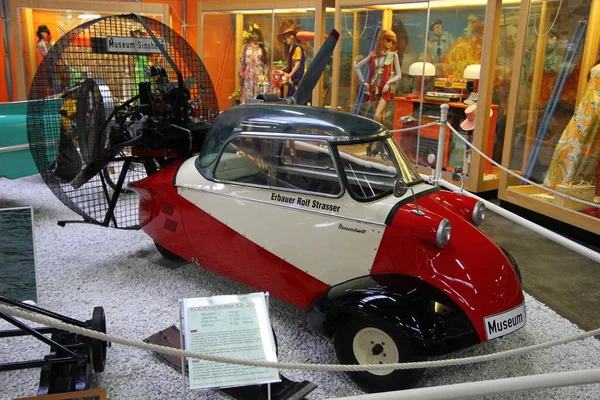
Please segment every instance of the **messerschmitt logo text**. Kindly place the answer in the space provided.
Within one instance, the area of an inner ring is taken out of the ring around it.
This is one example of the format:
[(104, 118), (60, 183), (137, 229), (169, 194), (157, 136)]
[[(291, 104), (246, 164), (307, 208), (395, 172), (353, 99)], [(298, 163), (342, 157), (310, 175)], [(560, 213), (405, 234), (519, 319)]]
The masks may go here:
[(366, 233), (366, 229), (361, 229), (349, 227), (345, 226), (340, 223), (338, 226), (338, 229), (349, 231), (357, 233), (365, 234)]
[[(107, 46), (106, 48), (109, 53), (161, 53), (160, 49), (152, 38), (121, 37), (117, 36), (106, 36)], [(158, 38), (158, 40), (163, 47), (166, 45), (164, 38)]]
[(277, 193), (271, 193), (271, 200), (292, 205), (297, 206), (309, 207), (310, 208), (325, 211), (339, 212), (340, 206), (332, 204), (322, 202), (318, 200), (299, 197), (295, 197), (282, 195)]
[(502, 332), (519, 325), (523, 324), (524, 320), (523, 314), (518, 314), (518, 315), (503, 320), (497, 321), (495, 320), (487, 321), (488, 330), (490, 334), (494, 334)]

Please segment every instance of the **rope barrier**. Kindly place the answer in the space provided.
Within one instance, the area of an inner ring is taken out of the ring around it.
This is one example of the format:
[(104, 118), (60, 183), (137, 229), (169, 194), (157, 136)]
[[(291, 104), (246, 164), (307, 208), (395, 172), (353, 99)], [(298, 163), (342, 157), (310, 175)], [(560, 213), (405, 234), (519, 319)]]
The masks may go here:
[(577, 341), (600, 334), (600, 328), (590, 331), (577, 334), (570, 337), (511, 350), (479, 356), (421, 362), (412, 362), (368, 365), (312, 364), (308, 363), (278, 362), (259, 361), (219, 356), (193, 352), (175, 348), (150, 344), (137, 340), (118, 337), (93, 330), (72, 325), (41, 315), (10, 306), (0, 304), (0, 312), (58, 329), (75, 333), (100, 340), (174, 356), (192, 358), (229, 364), (292, 370), (333, 371), (345, 372), (350, 371), (367, 371), (397, 369), (415, 369), (444, 367), (492, 361), (519, 355)]
[(560, 197), (589, 206), (589, 207), (600, 208), (600, 204), (583, 200), (579, 198), (570, 196), (560, 192), (558, 192), (542, 185), (536, 183), (504, 167), (486, 155), (465, 139), (462, 136), (457, 130), (448, 123), (447, 125), (455, 136), (485, 159), (502, 170), (515, 177), (531, 185)]
[(404, 132), (408, 131), (421, 129), (429, 127), (434, 125), (438, 125), (439, 124), (439, 120), (434, 120), (436, 121), (427, 124), (413, 127), (404, 128), (400, 129), (392, 130), (388, 131), (391, 133), (400, 132)]

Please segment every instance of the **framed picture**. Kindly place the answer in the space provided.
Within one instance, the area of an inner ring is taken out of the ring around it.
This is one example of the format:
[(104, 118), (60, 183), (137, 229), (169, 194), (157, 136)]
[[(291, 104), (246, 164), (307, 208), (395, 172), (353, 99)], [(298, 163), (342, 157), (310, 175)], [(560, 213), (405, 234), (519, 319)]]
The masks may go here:
[(22, 207), (20, 208), (0, 208), (0, 215), (0, 250), (0, 285), (0, 294), (19, 301), (31, 301), (37, 304), (37, 286), (35, 256), (35, 248), (33, 218), (33, 207)]

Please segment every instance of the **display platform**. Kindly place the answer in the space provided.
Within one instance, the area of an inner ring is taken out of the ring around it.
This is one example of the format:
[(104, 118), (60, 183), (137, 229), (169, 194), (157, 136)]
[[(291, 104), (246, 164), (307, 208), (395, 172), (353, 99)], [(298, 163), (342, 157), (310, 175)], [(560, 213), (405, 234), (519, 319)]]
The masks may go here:
[[(151, 240), (143, 232), (110, 230), (76, 223), (63, 228), (56, 225), (57, 220), (72, 218), (72, 213), (57, 200), (37, 175), (16, 180), (0, 180), (0, 206), (32, 205), (36, 213), (36, 239), (38, 248), (39, 306), (77, 318), (89, 319), (89, 308), (101, 303), (106, 311), (108, 331), (112, 334), (141, 340), (158, 331), (179, 321), (179, 298), (249, 293), (252, 289), (189, 263), (173, 271), (151, 262), (157, 253)], [(421, 386), (429, 386), (600, 367), (600, 342), (591, 338), (584, 341), (501, 361), (425, 371)], [(108, 351), (106, 370), (91, 381), (93, 387), (105, 388), (110, 399), (152, 399), (181, 398), (182, 389), (181, 374), (149, 352), (113, 344)], [(270, 304), (271, 321), (277, 334), (280, 361), (336, 363), (332, 342), (310, 329), (302, 311), (273, 298)], [(570, 336), (581, 331), (530, 296), (526, 297), (528, 325), (513, 335), (455, 353), (452, 358), (492, 353)], [(311, 381), (318, 386), (307, 398), (320, 399), (362, 394), (345, 373), (326, 373), (294, 370), (281, 372), (292, 381)], [(26, 397), (33, 394), (38, 385), (39, 370), (0, 373), (0, 398)], [(499, 399), (600, 399), (600, 384), (504, 395)], [(21, 339), (15, 338), (0, 344), (0, 362), (40, 353), (35, 342), (25, 350)], [(211, 391), (188, 394), (188, 399), (225, 399), (224, 395)], [(518, 260), (523, 264), (529, 260)]]

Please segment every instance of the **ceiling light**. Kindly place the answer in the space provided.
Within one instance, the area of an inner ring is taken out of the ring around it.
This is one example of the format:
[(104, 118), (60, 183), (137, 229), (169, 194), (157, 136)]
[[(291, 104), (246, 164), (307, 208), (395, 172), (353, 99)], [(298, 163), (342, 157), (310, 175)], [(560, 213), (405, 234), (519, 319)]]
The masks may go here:
[(102, 16), (98, 14), (80, 14), (78, 17), (78, 18), (83, 19), (94, 19), (99, 18)]

